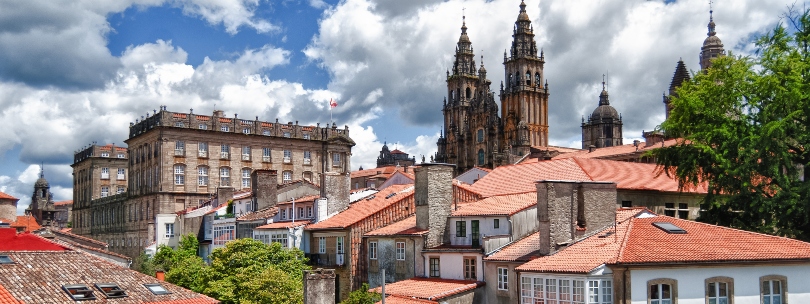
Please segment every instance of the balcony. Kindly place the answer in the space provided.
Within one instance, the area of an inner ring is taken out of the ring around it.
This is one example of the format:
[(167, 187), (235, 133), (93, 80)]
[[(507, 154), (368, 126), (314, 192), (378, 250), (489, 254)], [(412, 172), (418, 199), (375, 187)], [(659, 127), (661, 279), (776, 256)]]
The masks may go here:
[(109, 173), (101, 173), (101, 179), (109, 179)]
[(283, 162), (285, 163), (289, 163), (291, 162), (291, 158), (286, 156), (283, 158)]
[(311, 159), (309, 158), (304, 158), (303, 163), (305, 165), (310, 165), (311, 163)]
[(271, 157), (269, 156), (263, 156), (262, 159), (263, 162), (271, 162)]
[(117, 180), (125, 180), (125, 175), (123, 174), (117, 174)]
[(201, 151), (198, 151), (198, 157), (207, 158), (208, 156), (208, 151), (203, 150), (199, 150)]
[(222, 152), (221, 155), (221, 159), (229, 159), (229, 153), (227, 152)]
[(308, 256), (310, 265), (314, 266), (331, 267), (341, 267), (345, 265), (344, 256), (343, 252), (336, 254), (311, 254)]
[(242, 154), (242, 160), (245, 161), (249, 161), (250, 159), (250, 155), (248, 154)]
[(183, 149), (175, 149), (175, 156), (184, 156), (185, 154), (185, 150)]

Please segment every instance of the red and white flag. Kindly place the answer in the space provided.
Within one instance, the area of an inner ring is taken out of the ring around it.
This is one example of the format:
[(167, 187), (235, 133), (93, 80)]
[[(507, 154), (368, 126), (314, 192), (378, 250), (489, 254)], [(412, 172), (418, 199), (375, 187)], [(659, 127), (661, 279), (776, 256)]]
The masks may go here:
[(332, 99), (330, 99), (329, 106), (330, 104), (330, 108), (334, 108), (338, 106), (338, 103)]

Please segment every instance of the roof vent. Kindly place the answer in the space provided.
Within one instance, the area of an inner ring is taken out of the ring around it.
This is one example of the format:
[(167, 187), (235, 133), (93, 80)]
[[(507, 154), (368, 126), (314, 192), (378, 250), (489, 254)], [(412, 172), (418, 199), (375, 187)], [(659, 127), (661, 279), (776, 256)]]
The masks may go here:
[(12, 259), (7, 255), (0, 255), (0, 264), (12, 264), (14, 263)]
[(107, 298), (123, 298), (129, 296), (115, 283), (95, 283), (95, 287), (103, 293), (104, 293)]
[(653, 222), (652, 225), (668, 233), (673, 234), (685, 234), (688, 232), (687, 231), (669, 222)]
[(71, 285), (63, 285), (62, 288), (74, 301), (95, 300), (96, 298), (92, 289), (83, 284), (75, 284)]
[(388, 199), (398, 194), (395, 192), (394, 193), (388, 194), (386, 197), (386, 199)]

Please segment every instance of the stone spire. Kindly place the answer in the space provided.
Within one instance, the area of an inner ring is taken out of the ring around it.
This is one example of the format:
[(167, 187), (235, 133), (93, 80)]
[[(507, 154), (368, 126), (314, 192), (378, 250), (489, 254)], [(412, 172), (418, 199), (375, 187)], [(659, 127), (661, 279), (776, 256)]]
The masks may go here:
[(606, 89), (606, 82), (603, 74), (603, 83), (602, 81), (603, 88), (601, 92), (599, 100), (599, 104), (600, 106), (605, 105), (609, 105), (609, 97), (608, 93)]
[(537, 58), (537, 50), (536, 43), (534, 40), (533, 27), (530, 19), (527, 13), (525, 2), (521, 1), (519, 14), (513, 29), (513, 40), (511, 48), (511, 57), (516, 58), (526, 57), (533, 58)]
[(466, 74), (475, 75), (476, 71), (475, 67), (474, 54), (470, 39), (467, 34), (466, 20), (466, 16), (463, 16), (463, 20), (461, 29), (461, 33), (457, 44), (455, 57), (456, 57), (453, 68), (453, 75)]
[(725, 54), (724, 47), (720, 38), (716, 36), (716, 26), (713, 20), (713, 11), (710, 7), (710, 19), (707, 28), (708, 28), (707, 37), (704, 41), (701, 49), (700, 60), (701, 69), (704, 70), (708, 69), (710, 67), (712, 59), (723, 55)]

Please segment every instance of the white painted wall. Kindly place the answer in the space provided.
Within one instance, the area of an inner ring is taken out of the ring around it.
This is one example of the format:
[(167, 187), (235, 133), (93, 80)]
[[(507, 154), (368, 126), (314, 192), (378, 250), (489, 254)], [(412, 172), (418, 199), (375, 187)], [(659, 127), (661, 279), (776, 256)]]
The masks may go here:
[[(475, 220), (479, 220), (479, 230), (481, 237), (495, 235), (506, 235), (510, 233), (509, 224), (507, 217), (503, 216), (480, 217), (448, 217), (448, 225), (446, 228), (449, 233), (450, 241), (452, 245), (472, 245), (472, 228), (471, 221)], [(456, 227), (458, 221), (464, 221), (466, 224), (466, 237), (456, 237)], [(494, 219), (499, 219), (499, 228), (494, 228)], [(483, 245), (483, 239), (479, 239), (479, 244)]]
[(429, 262), (432, 257), (440, 257), (440, 277), (446, 279), (464, 280), (464, 257), (476, 257), (476, 276), (478, 281), (484, 281), (484, 272), (482, 260), (482, 255), (477, 253), (450, 253), (446, 252), (438, 253), (431, 252), (429, 253), (423, 253), (425, 272), (426, 277), (430, 275), (430, 267)]
[(782, 275), (787, 277), (788, 304), (810, 303), (810, 263), (801, 265), (792, 265), (717, 267), (700, 267), (635, 270), (630, 271), (631, 282), (632, 304), (647, 304), (647, 282), (652, 279), (667, 278), (677, 280), (678, 296), (678, 304), (705, 304), (705, 291), (704, 282), (707, 277), (724, 276), (734, 278), (734, 304), (760, 304), (760, 277), (768, 275)]
[[(158, 214), (156, 217), (156, 221), (155, 226), (156, 234), (155, 236), (157, 245), (167, 245), (173, 248), (177, 247), (180, 236), (179, 234), (182, 230), (181, 224), (178, 220), (178, 217), (174, 214)], [(174, 237), (166, 238), (166, 224), (174, 224)]]

